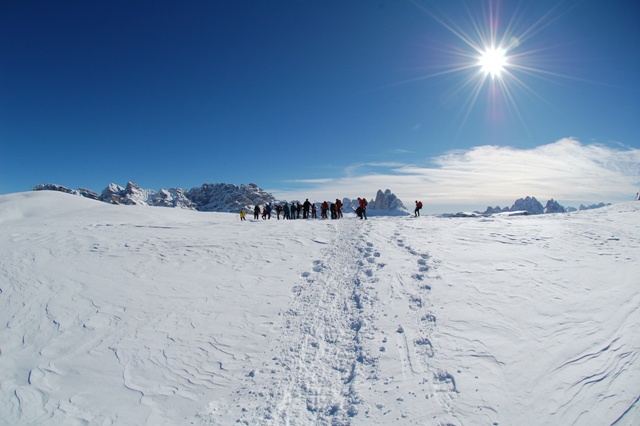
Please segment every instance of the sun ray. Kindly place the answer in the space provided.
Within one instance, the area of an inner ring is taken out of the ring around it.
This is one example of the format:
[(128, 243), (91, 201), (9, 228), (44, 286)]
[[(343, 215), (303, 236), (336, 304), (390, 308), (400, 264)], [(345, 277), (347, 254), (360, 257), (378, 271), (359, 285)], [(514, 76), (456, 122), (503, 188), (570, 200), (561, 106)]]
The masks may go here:
[(540, 13), (531, 13), (531, 9), (525, 10), (525, 2), (513, 7), (508, 13), (502, 9), (507, 4), (494, 0), (472, 1), (463, 1), (462, 18), (445, 15), (440, 8), (440, 2), (412, 0), (415, 5), (453, 35), (453, 44), (446, 53), (453, 59), (449, 64), (441, 63), (446, 69), (417, 77), (403, 83), (456, 74), (463, 75), (463, 79), (449, 97), (459, 96), (467, 91), (461, 129), (464, 126), (484, 93), (488, 95), (487, 101), (496, 107), (496, 102), (500, 102), (513, 113), (529, 135), (520, 97), (519, 91), (542, 100), (542, 96), (530, 85), (532, 78), (557, 83), (564, 78), (576, 78), (543, 68), (541, 61), (544, 57), (544, 51), (554, 49), (556, 45), (542, 48), (536, 40), (546, 28), (555, 23), (575, 6), (565, 8), (562, 0), (548, 10)]

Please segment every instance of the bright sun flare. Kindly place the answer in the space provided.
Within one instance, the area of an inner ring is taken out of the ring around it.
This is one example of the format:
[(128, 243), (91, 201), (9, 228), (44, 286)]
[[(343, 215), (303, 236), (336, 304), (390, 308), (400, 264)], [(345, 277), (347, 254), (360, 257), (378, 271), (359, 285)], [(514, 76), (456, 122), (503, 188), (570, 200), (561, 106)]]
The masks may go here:
[(501, 48), (490, 47), (481, 53), (478, 64), (485, 76), (489, 75), (493, 78), (497, 77), (499, 78), (507, 63), (506, 51)]
[(526, 77), (569, 77), (536, 67), (537, 55), (545, 49), (526, 49), (526, 45), (545, 28), (555, 22), (559, 16), (568, 11), (556, 6), (541, 14), (537, 12), (531, 15), (531, 21), (520, 7), (508, 8), (506, 13), (500, 14), (500, 6), (507, 2), (499, 0), (461, 0), (467, 12), (467, 19), (462, 16), (449, 17), (438, 13), (437, 8), (431, 8), (433, 1), (423, 0), (430, 4), (421, 5), (422, 0), (413, 0), (419, 7), (453, 35), (453, 43), (444, 45), (453, 47), (442, 51), (451, 56), (451, 62), (443, 61), (442, 71), (428, 74), (420, 78), (428, 78), (451, 74), (462, 74), (462, 78), (458, 85), (449, 92), (451, 98), (468, 91), (465, 111), (461, 112), (463, 123), (471, 116), (471, 112), (481, 95), (486, 94), (491, 107), (491, 117), (506, 117), (502, 112), (508, 109), (516, 115), (526, 130), (526, 123), (517, 101), (517, 91), (537, 95), (534, 89), (528, 85)]

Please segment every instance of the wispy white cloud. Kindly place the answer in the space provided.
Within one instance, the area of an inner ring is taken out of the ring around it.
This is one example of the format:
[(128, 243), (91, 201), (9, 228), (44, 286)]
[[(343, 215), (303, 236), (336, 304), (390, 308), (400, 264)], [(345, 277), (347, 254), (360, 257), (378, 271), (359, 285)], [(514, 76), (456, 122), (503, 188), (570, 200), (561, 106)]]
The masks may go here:
[(321, 184), (328, 183), (334, 181), (334, 179), (330, 178), (321, 178), (319, 179), (306, 179), (286, 180), (285, 182), (289, 183), (306, 184)]
[(572, 138), (565, 138), (557, 142), (528, 149), (493, 146), (481, 146), (466, 150), (451, 151), (432, 159), (427, 166), (394, 162), (360, 163), (346, 167), (343, 178), (323, 179), (303, 191), (273, 191), (278, 197), (288, 199), (312, 197), (316, 199), (354, 198), (360, 196), (373, 197), (378, 189), (389, 189), (410, 206), (414, 199), (422, 199), (434, 211), (449, 211), (456, 208), (467, 208), (482, 209), (488, 205), (510, 206), (515, 199), (530, 195), (536, 197), (542, 202), (553, 198), (566, 205), (574, 205), (585, 202), (613, 202), (633, 199), (640, 183), (640, 150), (635, 148), (613, 147), (600, 144), (583, 144)]

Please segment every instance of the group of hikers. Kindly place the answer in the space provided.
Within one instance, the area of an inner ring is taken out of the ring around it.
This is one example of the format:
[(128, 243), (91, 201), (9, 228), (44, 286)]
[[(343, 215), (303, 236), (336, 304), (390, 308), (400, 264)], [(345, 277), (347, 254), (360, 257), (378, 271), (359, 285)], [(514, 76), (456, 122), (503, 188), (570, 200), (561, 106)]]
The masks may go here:
[[(263, 208), (256, 204), (253, 210), (255, 220), (258, 220), (261, 216), (263, 220), (269, 220), (275, 214), (278, 220), (282, 217), (283, 220), (290, 220), (301, 219), (301, 214), (303, 219), (318, 219), (317, 212), (320, 209), (320, 218), (325, 219), (338, 219), (343, 218), (343, 202), (337, 198), (334, 202), (329, 203), (325, 201), (318, 206), (316, 203), (311, 203), (307, 198), (304, 203), (300, 204), (300, 202), (284, 203), (273, 206), (269, 203), (265, 204)], [(365, 198), (358, 198), (359, 205), (355, 211), (359, 218), (366, 220), (366, 208), (368, 204)], [(244, 207), (240, 211), (240, 220), (246, 220), (246, 211)]]
[[(320, 218), (325, 219), (338, 219), (343, 218), (343, 202), (338, 199), (330, 203), (326, 201), (320, 204), (312, 203), (307, 199), (301, 205), (299, 201), (290, 204), (285, 202), (274, 206), (270, 203), (265, 204), (263, 208), (256, 204), (253, 209), (254, 219), (259, 220), (261, 216), (263, 220), (269, 220), (275, 214), (278, 220), (282, 217), (283, 220), (290, 220), (301, 219), (317, 219), (317, 211), (319, 207), (321, 213)], [(358, 206), (355, 210), (356, 215), (362, 220), (367, 220), (366, 212), (368, 203), (365, 198), (358, 198)], [(416, 200), (415, 205), (414, 216), (418, 217), (423, 206), (421, 201)], [(240, 211), (240, 221), (246, 220), (246, 211), (243, 207)]]

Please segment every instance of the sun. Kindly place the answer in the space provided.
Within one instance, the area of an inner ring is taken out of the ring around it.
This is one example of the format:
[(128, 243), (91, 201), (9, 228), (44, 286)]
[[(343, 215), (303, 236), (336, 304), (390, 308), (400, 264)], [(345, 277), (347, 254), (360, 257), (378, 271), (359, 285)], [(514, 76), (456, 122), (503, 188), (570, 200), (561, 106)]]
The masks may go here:
[(488, 117), (515, 117), (528, 133), (527, 125), (523, 111), (526, 101), (524, 94), (542, 99), (530, 82), (535, 78), (549, 82), (559, 78), (572, 78), (539, 66), (551, 63), (549, 59), (544, 57), (544, 52), (556, 48), (545, 42), (543, 31), (570, 10), (561, 2), (547, 10), (543, 10), (515, 2), (506, 2), (502, 0), (460, 0), (464, 7), (455, 9), (455, 15), (444, 14), (434, 0), (414, 0), (414, 4), (441, 26), (449, 36), (442, 37), (442, 42), (428, 47), (435, 60), (427, 65), (434, 71), (409, 81), (453, 75), (461, 76), (446, 92), (447, 103), (457, 98), (463, 99), (463, 106), (458, 113), (462, 118), (462, 128), (480, 99), (486, 95)]
[(505, 49), (498, 47), (490, 47), (481, 52), (477, 65), (481, 67), (481, 71), (483, 72), (485, 77), (490, 75), (492, 79), (497, 77), (500, 78), (508, 63)]

